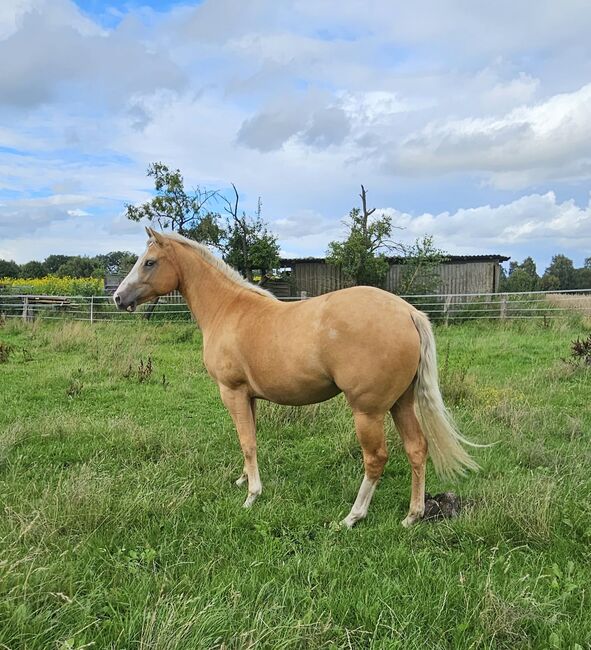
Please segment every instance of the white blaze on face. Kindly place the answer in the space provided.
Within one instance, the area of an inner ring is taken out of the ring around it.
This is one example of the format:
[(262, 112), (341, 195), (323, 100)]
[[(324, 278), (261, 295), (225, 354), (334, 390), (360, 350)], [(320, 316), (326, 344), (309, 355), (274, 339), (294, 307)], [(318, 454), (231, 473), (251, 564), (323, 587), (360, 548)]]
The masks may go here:
[(139, 271), (142, 267), (150, 246), (153, 242), (149, 242), (145, 252), (138, 259), (128, 274), (121, 283), (113, 295), (113, 299), (116, 303), (116, 299), (119, 295), (122, 299), (127, 291), (133, 291), (134, 287), (139, 283)]

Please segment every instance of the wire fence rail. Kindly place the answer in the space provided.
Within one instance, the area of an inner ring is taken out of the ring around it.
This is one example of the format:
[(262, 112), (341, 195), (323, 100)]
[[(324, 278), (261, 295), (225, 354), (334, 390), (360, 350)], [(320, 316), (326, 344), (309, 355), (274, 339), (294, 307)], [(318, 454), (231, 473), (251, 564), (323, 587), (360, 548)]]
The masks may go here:
[[(577, 313), (591, 317), (591, 289), (546, 292), (454, 294), (407, 295), (401, 297), (428, 314), (433, 321), (446, 323), (469, 320), (542, 319), (565, 318)], [(150, 319), (156, 321), (191, 320), (191, 314), (185, 300), (177, 293), (162, 297), (157, 303), (141, 306), (133, 313), (122, 312), (117, 309), (111, 296), (58, 296), (0, 293), (0, 315), (4, 318), (19, 318), (25, 321), (40, 319), (54, 320), (61, 319), (88, 321), (92, 323), (110, 321), (133, 322), (138, 319)], [(309, 298), (304, 294), (282, 300), (304, 300)]]

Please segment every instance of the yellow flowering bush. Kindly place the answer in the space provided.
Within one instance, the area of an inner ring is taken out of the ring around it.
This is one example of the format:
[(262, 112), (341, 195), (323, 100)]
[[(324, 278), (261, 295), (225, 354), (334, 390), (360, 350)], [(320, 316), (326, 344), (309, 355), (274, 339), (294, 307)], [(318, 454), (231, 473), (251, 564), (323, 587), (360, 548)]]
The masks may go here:
[(0, 278), (0, 291), (8, 289), (13, 294), (65, 295), (79, 295), (83, 296), (100, 295), (104, 295), (104, 284), (103, 279), (97, 278), (82, 278), (60, 277), (49, 275), (41, 278)]

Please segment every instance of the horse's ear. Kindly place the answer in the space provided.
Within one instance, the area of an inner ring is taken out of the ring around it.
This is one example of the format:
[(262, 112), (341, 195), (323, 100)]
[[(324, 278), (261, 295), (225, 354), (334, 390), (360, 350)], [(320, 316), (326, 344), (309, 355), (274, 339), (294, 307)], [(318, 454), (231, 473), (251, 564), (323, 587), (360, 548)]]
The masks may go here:
[(150, 229), (153, 240), (160, 246), (164, 246), (166, 242), (164, 236), (159, 232), (153, 229)]
[(162, 247), (165, 243), (165, 240), (162, 234), (151, 228), (146, 226), (145, 228), (148, 235), (151, 241), (153, 241)]

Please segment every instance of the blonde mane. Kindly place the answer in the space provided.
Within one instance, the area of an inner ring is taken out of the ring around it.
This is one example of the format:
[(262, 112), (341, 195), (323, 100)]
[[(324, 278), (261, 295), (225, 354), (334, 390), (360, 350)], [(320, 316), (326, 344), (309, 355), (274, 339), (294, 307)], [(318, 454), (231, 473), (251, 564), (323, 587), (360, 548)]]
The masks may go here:
[(275, 299), (277, 298), (270, 292), (248, 281), (237, 271), (231, 267), (221, 259), (215, 256), (205, 245), (185, 237), (177, 233), (172, 232), (170, 233), (159, 233), (164, 237), (172, 240), (196, 250), (201, 257), (208, 263), (235, 283), (253, 292)]

